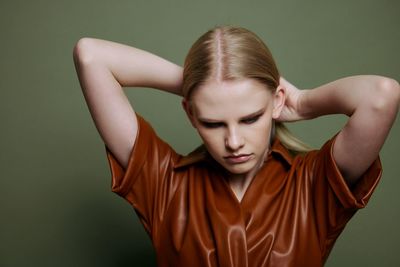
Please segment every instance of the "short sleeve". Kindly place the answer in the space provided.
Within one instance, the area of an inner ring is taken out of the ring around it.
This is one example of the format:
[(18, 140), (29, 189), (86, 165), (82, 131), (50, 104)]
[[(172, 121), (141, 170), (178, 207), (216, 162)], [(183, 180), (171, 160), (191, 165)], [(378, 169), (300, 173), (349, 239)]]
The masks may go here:
[(316, 224), (321, 240), (321, 248), (326, 257), (332, 248), (337, 238), (344, 228), (347, 223), (358, 210), (365, 207), (380, 180), (382, 173), (382, 167), (379, 155), (353, 187), (349, 188), (344, 178), (340, 172), (333, 157), (333, 145), (337, 137), (337, 133), (333, 138), (329, 140), (322, 146), (320, 150), (309, 152), (305, 157), (305, 164), (308, 165), (307, 170), (308, 175), (311, 179), (311, 186)]
[(151, 235), (153, 226), (154, 216), (160, 216), (172, 194), (177, 182), (173, 178), (173, 167), (174, 163), (180, 156), (169, 145), (159, 138), (149, 123), (138, 114), (136, 113), (138, 124), (138, 131), (136, 139), (129, 158), (128, 164), (126, 169), (124, 169), (106, 145), (105, 146), (108, 161), (111, 172), (111, 190), (125, 199), (132, 205), (139, 217), (147, 232)]

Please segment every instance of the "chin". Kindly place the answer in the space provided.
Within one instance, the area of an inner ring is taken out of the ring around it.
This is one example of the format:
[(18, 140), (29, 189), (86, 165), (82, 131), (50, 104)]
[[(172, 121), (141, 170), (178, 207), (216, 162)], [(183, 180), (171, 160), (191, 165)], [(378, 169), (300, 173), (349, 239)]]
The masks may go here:
[(247, 164), (236, 164), (238, 165), (223, 166), (227, 171), (233, 174), (244, 174), (250, 172), (254, 166), (250, 166)]

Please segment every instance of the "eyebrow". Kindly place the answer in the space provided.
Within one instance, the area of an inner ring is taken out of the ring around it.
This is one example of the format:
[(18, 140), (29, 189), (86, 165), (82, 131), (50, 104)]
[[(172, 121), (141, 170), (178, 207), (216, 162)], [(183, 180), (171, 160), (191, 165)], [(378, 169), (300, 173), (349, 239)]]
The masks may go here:
[[(266, 108), (266, 107), (263, 108), (257, 111), (250, 114), (244, 116), (239, 119), (242, 120), (243, 120), (251, 118), (258, 116), (260, 116), (265, 112)], [(203, 118), (199, 117), (198, 120), (204, 122), (211, 122), (211, 123), (215, 122), (219, 122), (221, 121), (212, 119), (204, 118)]]

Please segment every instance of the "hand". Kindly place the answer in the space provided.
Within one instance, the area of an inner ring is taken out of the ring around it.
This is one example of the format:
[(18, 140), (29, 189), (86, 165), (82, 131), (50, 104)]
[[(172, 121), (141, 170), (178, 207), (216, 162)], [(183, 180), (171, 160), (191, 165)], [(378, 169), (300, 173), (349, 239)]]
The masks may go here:
[(277, 119), (277, 121), (286, 122), (292, 122), (305, 119), (301, 114), (300, 109), (300, 100), (304, 93), (302, 90), (300, 90), (292, 84), (290, 83), (282, 77), (280, 77), (280, 86), (282, 86), (285, 90), (286, 99), (285, 101), (285, 105), (282, 110), (280, 115)]

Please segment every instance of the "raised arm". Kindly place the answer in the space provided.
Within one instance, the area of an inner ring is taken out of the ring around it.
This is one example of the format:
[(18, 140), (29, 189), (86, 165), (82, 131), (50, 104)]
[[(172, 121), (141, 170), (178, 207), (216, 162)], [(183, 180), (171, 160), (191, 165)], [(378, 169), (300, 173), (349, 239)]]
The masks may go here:
[(123, 167), (127, 166), (128, 160), (136, 138), (138, 127), (137, 120), (133, 109), (122, 88), (126, 86), (133, 87), (149, 87), (166, 91), (181, 96), (182, 71), (181, 67), (158, 56), (137, 48), (105, 40), (90, 38), (82, 38), (76, 44), (73, 50), (73, 57), (80, 84), (91, 115), (98, 131), (104, 142)]
[(333, 155), (339, 169), (350, 186), (356, 183), (361, 176), (368, 168), (377, 157), (392, 126), (398, 112), (400, 99), (400, 90), (399, 83), (392, 79), (380, 76), (366, 75), (361, 75), (340, 79), (310, 90), (301, 90), (301, 95), (298, 100), (298, 109), (302, 117), (308, 119), (317, 117), (322, 115), (340, 113), (348, 115), (349, 119), (344, 127), (338, 135), (333, 148)]

